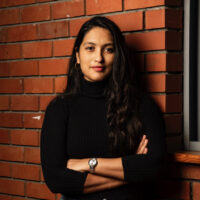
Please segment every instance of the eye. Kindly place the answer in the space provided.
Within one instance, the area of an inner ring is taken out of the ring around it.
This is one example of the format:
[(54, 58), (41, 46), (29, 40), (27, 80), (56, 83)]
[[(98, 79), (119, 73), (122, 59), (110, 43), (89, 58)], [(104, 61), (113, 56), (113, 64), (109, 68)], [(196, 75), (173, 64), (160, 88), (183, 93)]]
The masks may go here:
[(85, 49), (89, 51), (93, 51), (94, 49), (94, 47), (92, 46), (87, 46)]
[(113, 53), (114, 52), (114, 48), (110, 47), (108, 48), (106, 48), (105, 51), (109, 53)]

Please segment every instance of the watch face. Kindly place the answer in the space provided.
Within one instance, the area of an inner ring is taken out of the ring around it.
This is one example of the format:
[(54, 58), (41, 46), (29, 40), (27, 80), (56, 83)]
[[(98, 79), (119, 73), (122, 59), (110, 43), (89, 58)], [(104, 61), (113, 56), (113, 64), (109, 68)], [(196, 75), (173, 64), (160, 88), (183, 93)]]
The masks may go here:
[(95, 166), (97, 162), (96, 163), (96, 159), (91, 159), (89, 162), (89, 163), (91, 166)]

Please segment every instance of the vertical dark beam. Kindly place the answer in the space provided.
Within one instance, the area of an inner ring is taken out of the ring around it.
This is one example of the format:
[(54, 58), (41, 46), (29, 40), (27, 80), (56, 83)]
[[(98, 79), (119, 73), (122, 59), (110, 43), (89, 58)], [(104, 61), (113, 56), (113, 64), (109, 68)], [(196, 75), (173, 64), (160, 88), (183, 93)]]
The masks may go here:
[(192, 0), (191, 0), (190, 11), (190, 55), (189, 53), (190, 58), (189, 65), (190, 69), (188, 70), (190, 71), (189, 76), (189, 92), (190, 92), (189, 96), (190, 116), (190, 141), (197, 141), (197, 102), (197, 95), (198, 97), (197, 85), (198, 81), (197, 80), (198, 73), (197, 69), (198, 59), (198, 14), (198, 1)]

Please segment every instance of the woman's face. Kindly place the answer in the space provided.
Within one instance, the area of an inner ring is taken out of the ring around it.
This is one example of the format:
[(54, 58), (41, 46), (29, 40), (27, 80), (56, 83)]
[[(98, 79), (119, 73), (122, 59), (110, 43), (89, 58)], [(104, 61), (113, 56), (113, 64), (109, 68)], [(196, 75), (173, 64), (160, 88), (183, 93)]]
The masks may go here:
[(113, 64), (115, 54), (114, 49), (113, 38), (109, 30), (99, 27), (95, 27), (88, 31), (85, 35), (81, 44), (79, 50), (76, 54), (77, 63), (80, 64), (81, 70), (83, 74), (85, 79), (92, 82), (96, 81), (100, 81), (106, 78), (111, 72)]

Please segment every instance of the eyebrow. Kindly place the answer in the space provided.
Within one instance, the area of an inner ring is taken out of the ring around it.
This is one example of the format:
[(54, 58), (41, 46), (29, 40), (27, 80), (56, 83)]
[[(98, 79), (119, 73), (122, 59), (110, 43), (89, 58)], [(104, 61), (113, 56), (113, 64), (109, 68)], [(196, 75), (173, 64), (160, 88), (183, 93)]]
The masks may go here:
[[(96, 45), (96, 43), (90, 42), (86, 42), (83, 44), (84, 46), (89, 44), (94, 45)], [(111, 41), (110, 43), (107, 43), (103, 46), (114, 45)]]

